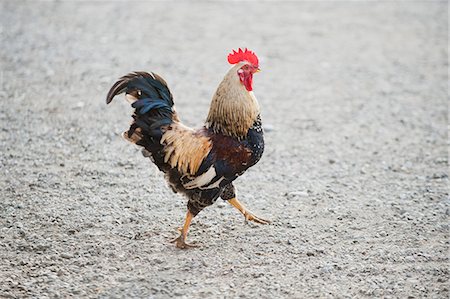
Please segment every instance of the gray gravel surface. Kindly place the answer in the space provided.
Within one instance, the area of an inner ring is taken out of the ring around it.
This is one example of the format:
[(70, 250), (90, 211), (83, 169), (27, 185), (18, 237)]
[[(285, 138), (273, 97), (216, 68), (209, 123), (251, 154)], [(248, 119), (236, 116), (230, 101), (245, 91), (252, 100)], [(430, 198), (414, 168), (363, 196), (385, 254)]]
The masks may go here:
[[(32, 297), (149, 298), (183, 297), (188, 298), (344, 298), (357, 297), (414, 298), (447, 298), (449, 290), (449, 205), (447, 137), (448, 111), (447, 2), (396, 2), (203, 2), (178, 4), (171, 2), (39, 2), (1, 1), (0, 6), (1, 37), (0, 180), (0, 298)], [(119, 135), (128, 126), (131, 111), (125, 101), (116, 101), (108, 108), (104, 102), (106, 93), (116, 78), (132, 70), (153, 70), (166, 78), (174, 94), (177, 108), (185, 124), (200, 127), (205, 118), (211, 96), (227, 69), (226, 56), (230, 49), (246, 45), (259, 55), (263, 71), (255, 79), (255, 93), (260, 101), (266, 132), (266, 151), (262, 160), (237, 181), (240, 199), (259, 215), (274, 220), (270, 226), (245, 225), (242, 216), (222, 201), (200, 213), (192, 225), (190, 240), (202, 246), (197, 249), (180, 251), (167, 241), (175, 236), (185, 214), (185, 199), (172, 193), (155, 167)]]

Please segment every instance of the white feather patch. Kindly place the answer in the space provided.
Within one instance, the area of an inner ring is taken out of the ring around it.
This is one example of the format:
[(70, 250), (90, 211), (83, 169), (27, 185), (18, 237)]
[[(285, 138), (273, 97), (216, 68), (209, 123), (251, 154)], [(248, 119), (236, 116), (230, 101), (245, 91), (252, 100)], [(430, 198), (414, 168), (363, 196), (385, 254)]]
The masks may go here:
[(200, 187), (200, 189), (211, 189), (219, 187), (220, 184), (224, 178), (225, 177), (222, 177), (214, 183), (209, 185), (205, 187)]
[(136, 100), (138, 99), (133, 96), (129, 94), (126, 94), (126, 100), (131, 104), (135, 102), (136, 101), (138, 101)]
[(208, 185), (213, 179), (216, 175), (216, 172), (214, 166), (211, 166), (206, 172), (187, 183), (183, 185), (186, 189), (190, 189), (199, 188), (203, 186)]

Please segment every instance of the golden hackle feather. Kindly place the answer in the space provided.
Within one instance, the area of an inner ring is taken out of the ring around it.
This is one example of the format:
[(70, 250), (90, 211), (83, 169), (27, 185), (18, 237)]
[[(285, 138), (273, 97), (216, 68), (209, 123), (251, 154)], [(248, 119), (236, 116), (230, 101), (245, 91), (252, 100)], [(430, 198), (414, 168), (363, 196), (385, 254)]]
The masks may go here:
[(211, 150), (212, 146), (210, 139), (203, 135), (202, 131), (196, 131), (178, 122), (175, 122), (167, 127), (160, 141), (163, 146), (164, 144), (165, 157), (164, 162), (169, 163), (172, 168), (177, 168), (180, 173), (190, 175), (194, 175), (198, 170), (202, 162)]

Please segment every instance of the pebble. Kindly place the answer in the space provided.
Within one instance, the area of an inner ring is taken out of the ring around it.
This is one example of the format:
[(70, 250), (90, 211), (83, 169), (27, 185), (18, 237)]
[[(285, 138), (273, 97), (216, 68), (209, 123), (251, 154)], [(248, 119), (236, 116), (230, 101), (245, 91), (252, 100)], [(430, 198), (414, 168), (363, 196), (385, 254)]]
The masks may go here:
[(311, 251), (307, 251), (306, 254), (308, 256), (315, 256), (315, 252)]
[(308, 192), (306, 191), (294, 191), (290, 192), (285, 194), (285, 195), (288, 199), (292, 199), (298, 197), (306, 197), (308, 196)]
[(84, 107), (85, 105), (85, 103), (81, 101), (80, 101), (78, 102), (77, 102), (73, 108), (74, 109), (80, 109)]
[(414, 257), (412, 256), (407, 256), (403, 259), (407, 262), (415, 262), (416, 261)]
[(264, 123), (263, 122), (263, 126), (264, 132), (271, 132), (275, 130), (274, 126), (270, 124)]
[(69, 253), (61, 253), (60, 255), (62, 258), (69, 259), (73, 258), (73, 255)]
[(383, 231), (381, 231), (380, 233), (379, 231), (379, 236), (384, 237), (388, 236), (387, 232)]

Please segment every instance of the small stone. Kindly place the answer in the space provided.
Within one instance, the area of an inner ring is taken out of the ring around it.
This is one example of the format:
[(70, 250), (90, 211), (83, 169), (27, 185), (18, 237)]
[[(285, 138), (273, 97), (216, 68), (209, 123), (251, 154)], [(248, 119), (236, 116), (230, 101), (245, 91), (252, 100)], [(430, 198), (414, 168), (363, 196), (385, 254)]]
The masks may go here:
[(307, 197), (308, 195), (309, 194), (305, 191), (291, 191), (293, 192), (286, 193), (285, 196), (289, 199), (291, 199), (297, 197)]
[(323, 273), (329, 273), (333, 271), (334, 269), (335, 268), (331, 265), (327, 264), (328, 265), (323, 266), (320, 271)]
[(315, 253), (312, 251), (307, 251), (306, 254), (308, 256), (315, 256)]
[(25, 238), (26, 234), (24, 230), (20, 229), (18, 232), (18, 235), (23, 238), (24, 236)]
[(415, 262), (415, 258), (412, 256), (406, 256), (405, 259), (406, 262)]
[(389, 235), (384, 231), (382, 231), (378, 234), (382, 237), (385, 237)]
[(270, 124), (265, 124), (264, 123), (263, 128), (265, 132), (269, 132), (274, 131), (274, 126)]
[(19, 263), (19, 265), (23, 266), (28, 264), (29, 263), (23, 260), (22, 259)]
[(446, 173), (442, 173), (438, 174), (439, 173), (435, 173), (432, 175), (432, 179), (443, 179), (448, 177), (448, 175)]
[(73, 258), (73, 255), (69, 253), (62, 253), (60, 256), (63, 258), (68, 259)]
[(84, 107), (85, 105), (85, 103), (81, 101), (77, 102), (75, 106), (74, 105), (73, 109), (80, 109)]

